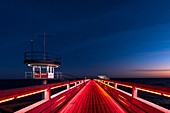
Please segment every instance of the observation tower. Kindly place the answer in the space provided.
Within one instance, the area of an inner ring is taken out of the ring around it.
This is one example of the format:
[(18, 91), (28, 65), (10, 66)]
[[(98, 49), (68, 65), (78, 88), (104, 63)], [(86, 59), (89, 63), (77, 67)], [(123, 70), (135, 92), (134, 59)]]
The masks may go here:
[[(34, 51), (33, 44), (33, 37), (32, 35), (31, 42), (31, 50), (32, 48), (31, 52), (25, 52), (24, 55), (24, 64), (30, 66), (28, 67), (32, 67), (32, 72), (29, 73), (31, 76), (31, 78), (36, 79), (54, 79), (54, 68), (56, 68), (60, 66), (61, 66), (61, 57), (55, 54), (49, 53), (48, 54), (45, 50), (45, 37), (49, 37), (47, 35), (46, 36), (44, 31), (44, 35), (37, 35), (40, 37), (44, 37), (44, 49), (43, 53), (42, 51)], [(27, 73), (25, 73), (25, 77), (26, 76), (29, 74)]]

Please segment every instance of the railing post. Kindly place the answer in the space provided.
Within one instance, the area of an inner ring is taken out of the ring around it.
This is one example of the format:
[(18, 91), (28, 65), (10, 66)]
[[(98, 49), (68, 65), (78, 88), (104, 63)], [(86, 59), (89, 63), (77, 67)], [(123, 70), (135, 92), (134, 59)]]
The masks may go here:
[(134, 87), (132, 89), (132, 97), (135, 98), (137, 97), (137, 89), (138, 88)]
[(33, 73), (32, 77), (35, 78), (35, 66), (33, 66), (33, 68), (32, 75)]
[(50, 100), (51, 98), (51, 89), (50, 88), (46, 90), (45, 89), (44, 99), (46, 100)]
[(114, 82), (114, 89), (117, 89), (117, 83)]
[(71, 89), (70, 88), (70, 83), (68, 83), (67, 86), (67, 90)]
[(109, 82), (107, 82), (108, 87), (109, 86)]
[(75, 82), (75, 86), (77, 86), (77, 82)]

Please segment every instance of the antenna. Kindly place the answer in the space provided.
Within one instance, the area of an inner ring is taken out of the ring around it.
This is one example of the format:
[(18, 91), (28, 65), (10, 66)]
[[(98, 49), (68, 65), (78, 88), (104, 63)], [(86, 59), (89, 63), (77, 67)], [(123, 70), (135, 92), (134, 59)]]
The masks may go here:
[(44, 33), (44, 61), (45, 59), (45, 31)]
[(46, 36), (44, 31), (44, 34), (45, 35), (38, 35), (38, 37), (44, 37), (44, 61), (45, 59), (45, 37), (51, 37), (47, 35)]
[(32, 56), (31, 60), (33, 57), (33, 36), (32, 34), (31, 41), (31, 49), (32, 55), (31, 58)]

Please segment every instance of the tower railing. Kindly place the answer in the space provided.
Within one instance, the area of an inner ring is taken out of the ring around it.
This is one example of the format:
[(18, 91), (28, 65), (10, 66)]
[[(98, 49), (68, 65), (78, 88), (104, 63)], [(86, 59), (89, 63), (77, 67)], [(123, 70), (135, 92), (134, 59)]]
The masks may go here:
[(33, 79), (33, 72), (27, 72), (29, 71), (25, 72), (25, 79)]
[(25, 52), (24, 55), (24, 60), (42, 60), (51, 61), (60, 62), (61, 64), (61, 57), (55, 54), (47, 53), (44, 54), (44, 52)]
[[(78, 80), (74, 81), (57, 83), (53, 84), (49, 84), (37, 86), (28, 87), (15, 89), (10, 90), (0, 91), (0, 105), (5, 103), (8, 102), (15, 102), (15, 100), (23, 98), (21, 99), (23, 99), (29, 96), (35, 95), (41, 93), (43, 93), (43, 99), (39, 101), (27, 106), (16, 111), (14, 112), (17, 113), (23, 113), (27, 112), (32, 113), (38, 112), (36, 113), (42, 112), (44, 113), (55, 112), (73, 96), (88, 82), (89, 82), (89, 79), (85, 79), (87, 80)], [(57, 91), (59, 92), (51, 94), (51, 93), (55, 91)], [(59, 90), (58, 88), (61, 88), (60, 91), (57, 90)]]
[[(166, 108), (160, 106), (154, 103), (142, 98), (143, 97), (138, 97), (138, 93), (139, 91), (146, 92), (150, 94), (153, 94), (158, 95), (164, 97), (168, 99), (170, 98), (170, 88), (168, 87), (153, 86), (149, 85), (140, 84), (124, 82), (116, 81), (105, 80), (99, 79), (95, 79), (96, 82), (104, 89), (116, 100), (128, 111), (132, 113), (134, 112), (138, 112), (142, 113), (145, 112), (160, 113), (164, 112), (165, 113), (170, 113), (170, 110), (169, 110)], [(120, 89), (120, 87), (122, 87), (127, 88), (131, 90), (131, 93), (130, 93), (126, 90), (127, 91)]]

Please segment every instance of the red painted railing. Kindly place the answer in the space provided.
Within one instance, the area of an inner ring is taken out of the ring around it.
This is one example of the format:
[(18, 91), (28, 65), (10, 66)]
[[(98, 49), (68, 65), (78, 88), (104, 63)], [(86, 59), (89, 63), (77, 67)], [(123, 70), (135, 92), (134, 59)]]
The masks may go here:
[[(155, 104), (144, 99), (138, 97), (138, 90), (139, 90), (150, 93), (158, 95), (166, 96), (164, 97), (170, 98), (170, 88), (165, 87), (153, 86), (141, 84), (131, 83), (115, 81), (104, 80), (96, 79), (94, 80), (111, 95), (116, 100), (128, 111), (132, 113), (136, 112), (139, 113), (151, 112), (152, 113), (162, 113), (162, 112), (166, 113), (170, 113), (170, 110), (167, 109)], [(118, 85), (126, 87), (131, 88), (132, 92), (132, 94), (129, 93), (117, 88)], [(111, 85), (115, 84), (114, 85), (114, 86)]]
[[(3, 91), (0, 91), (0, 104), (3, 103), (11, 101), (17, 99), (22, 98), (33, 95), (44, 92), (44, 99), (30, 105), (15, 112), (18, 113), (23, 113), (27, 112), (32, 113), (37, 113), (41, 112), (45, 113), (54, 112), (56, 111), (64, 104), (73, 96), (90, 80), (87, 79), (85, 80), (79, 80), (67, 82), (56, 83), (54, 84), (49, 84), (45, 85), (37, 86), (22, 88), (15, 89)], [(51, 90), (56, 89), (63, 86), (67, 86), (67, 88), (66, 89), (59, 92), (53, 95), (51, 95)], [(72, 84), (74, 84), (74, 86), (72, 87), (69, 86)]]

